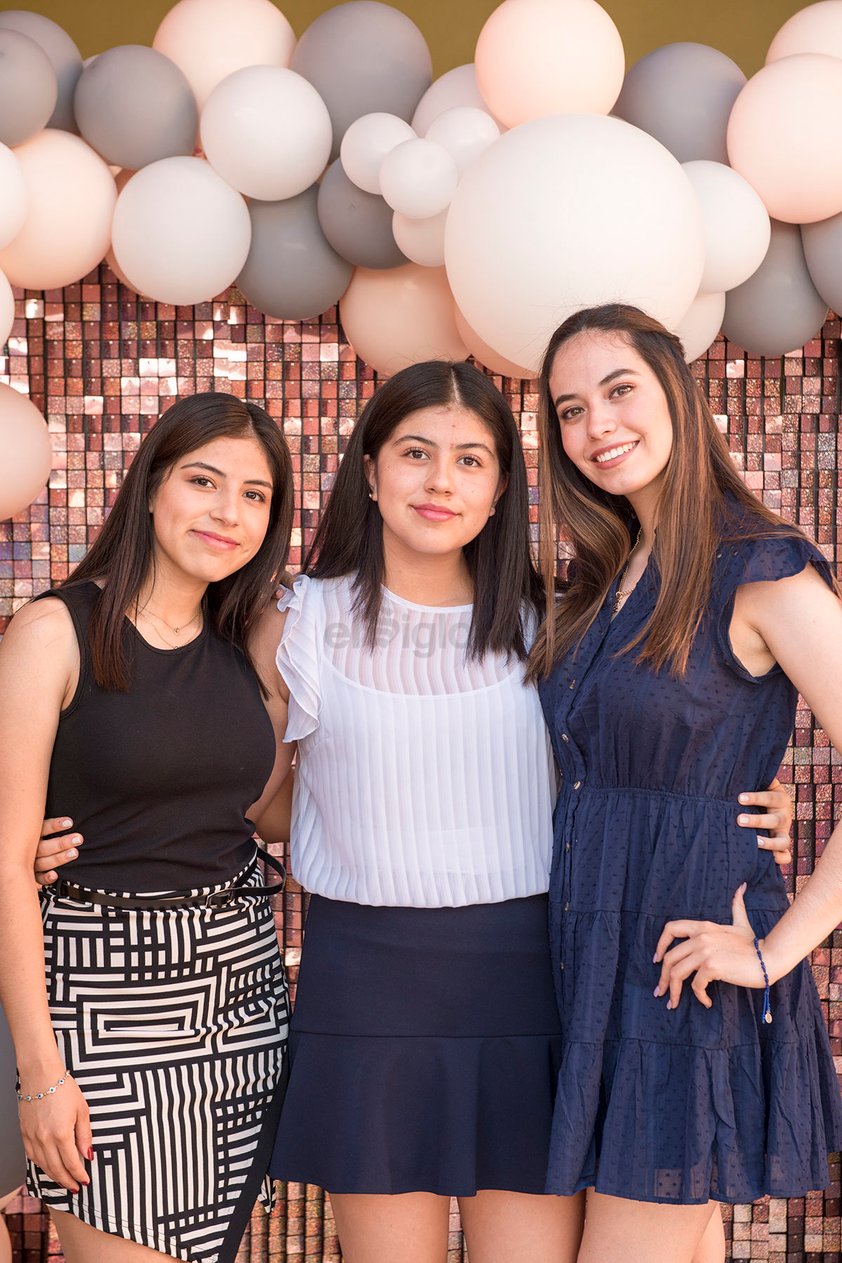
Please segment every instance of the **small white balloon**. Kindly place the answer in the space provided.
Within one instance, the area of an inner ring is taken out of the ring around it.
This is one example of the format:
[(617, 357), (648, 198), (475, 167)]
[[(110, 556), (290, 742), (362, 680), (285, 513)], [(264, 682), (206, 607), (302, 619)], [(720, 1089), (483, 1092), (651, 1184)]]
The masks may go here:
[(432, 123), (425, 134), (425, 138), (439, 144), (450, 153), (455, 162), (460, 176), (474, 160), (500, 137), (500, 129), (493, 117), (486, 111), (475, 107), (455, 107), (440, 114)]
[(705, 353), (714, 342), (722, 326), (726, 303), (726, 293), (700, 293), (687, 312), (675, 326), (673, 332), (680, 338), (684, 348), (685, 359), (689, 363)]
[(133, 289), (160, 302), (190, 306), (213, 298), (231, 285), (245, 265), (251, 239), (251, 221), (244, 199), (202, 158), (172, 157), (148, 165), (131, 177), (118, 198), (113, 221), (112, 242), (115, 259)]
[(737, 172), (721, 163), (705, 160), (683, 163), (684, 171), (696, 191), (702, 214), (702, 228), (705, 246), (705, 266), (700, 286), (700, 292), (712, 294), (723, 293), (743, 283), (757, 270), (766, 255), (771, 237), (771, 222), (762, 200), (752, 187)]
[(389, 206), (410, 218), (422, 219), (438, 214), (447, 208), (455, 193), (459, 177), (457, 166), (450, 154), (441, 146), (426, 139), (406, 140), (390, 152), (382, 163), (380, 177), (380, 192)]
[(314, 184), (326, 168), (332, 144), (332, 127), (328, 110), (315, 88), (305, 79), (291, 70), (272, 66), (251, 66), (230, 74), (211, 93), (200, 117), (200, 133), (203, 150), (209, 162), (227, 183), (244, 195), (261, 200), (276, 201), (295, 196)]
[(426, 267), (444, 267), (444, 240), (447, 209), (437, 215), (423, 219), (412, 219), (398, 212), (394, 213), (392, 224), (393, 234), (397, 245), (404, 255), (413, 262)]
[(23, 172), (14, 151), (0, 142), (0, 249), (6, 245), (16, 237), (23, 227), (27, 215), (29, 201)]
[(0, 350), (8, 340), (13, 325), (15, 314), (14, 297), (12, 288), (4, 273), (0, 272)]
[(341, 142), (340, 157), (344, 171), (353, 184), (364, 191), (374, 194), (380, 194), (380, 172), (384, 159), (397, 145), (418, 137), (409, 123), (395, 115), (382, 112), (375, 112), (361, 116), (350, 125)]
[(418, 135), (423, 136), (435, 118), (447, 110), (458, 107), (469, 106), (485, 110), (487, 108), (477, 83), (476, 70), (473, 62), (453, 68), (433, 82), (419, 102), (412, 120), (412, 126)]

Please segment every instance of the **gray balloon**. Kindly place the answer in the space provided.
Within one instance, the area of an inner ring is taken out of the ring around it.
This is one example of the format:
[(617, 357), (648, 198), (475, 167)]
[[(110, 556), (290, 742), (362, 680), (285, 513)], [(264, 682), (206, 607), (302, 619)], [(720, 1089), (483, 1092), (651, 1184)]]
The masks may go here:
[(773, 221), (771, 240), (767, 255), (757, 271), (743, 284), (728, 292), (723, 327), (725, 336), (752, 354), (776, 358), (803, 345), (821, 329), (827, 315), (827, 304), (817, 291), (808, 272), (798, 226)]
[(814, 285), (822, 298), (835, 313), (842, 313), (842, 213), (829, 219), (802, 226), (801, 233), (806, 264)]
[(662, 46), (640, 59), (627, 73), (622, 90), (612, 112), (616, 116), (646, 131), (666, 147), (681, 162), (703, 159), (728, 164), (726, 141), (728, 119), (735, 100), (747, 80), (742, 70), (725, 54), (709, 46), (688, 41)]
[(327, 240), (336, 252), (353, 265), (376, 269), (387, 269), (402, 265), (409, 261), (396, 244), (392, 230), (393, 211), (380, 196), (364, 192), (352, 183), (337, 159), (328, 169), (322, 179), (318, 194), (318, 215), (322, 230)]
[(157, 50), (142, 45), (124, 45), (103, 52), (84, 69), (74, 91), (74, 112), (81, 135), (108, 163), (136, 171), (160, 158), (193, 154), (198, 124), (197, 103), (187, 78), (176, 64)]
[(308, 80), (317, 88), (329, 111), (334, 131), (333, 159), (337, 156), (344, 133), (353, 121), (365, 114), (378, 111), (392, 113), (409, 122), (422, 96), (432, 82), (432, 63), (429, 49), (419, 29), (405, 14), (377, 0), (351, 0), (325, 11), (305, 30), (294, 51), (291, 68)]
[(81, 53), (73, 40), (57, 23), (39, 13), (22, 10), (0, 11), (0, 27), (15, 30), (28, 36), (41, 46), (51, 61), (58, 83), (58, 98), (52, 114), (47, 122), (47, 126), (73, 132), (77, 131), (73, 111), (73, 96), (76, 84), (83, 68)]
[(298, 195), (275, 203), (255, 201), (249, 205), (252, 228), (251, 244), (246, 263), (236, 282), (248, 303), (269, 315), (286, 320), (303, 320), (315, 317), (334, 305), (345, 292), (353, 272), (353, 266), (334, 251), (327, 241), (320, 227), (317, 210), (317, 189), (315, 185)]
[(16, 1190), (23, 1182), (25, 1174), (25, 1158), (19, 1131), (17, 1104), (14, 1088), (16, 1073), (14, 1049), (3, 1012), (0, 1007), (0, 1135), (4, 1139), (0, 1149), (0, 1199)]
[(0, 142), (10, 147), (23, 143), (43, 128), (52, 114), (58, 95), (57, 79), (51, 63), (41, 46), (27, 36), (13, 30), (0, 28)]

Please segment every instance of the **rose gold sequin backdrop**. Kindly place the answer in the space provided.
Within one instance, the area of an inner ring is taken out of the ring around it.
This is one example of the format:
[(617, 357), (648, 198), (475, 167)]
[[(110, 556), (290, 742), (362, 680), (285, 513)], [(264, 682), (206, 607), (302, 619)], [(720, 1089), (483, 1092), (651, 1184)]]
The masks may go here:
[[(376, 384), (374, 374), (355, 359), (339, 328), (335, 311), (305, 324), (272, 322), (246, 304), (236, 291), (192, 309), (145, 302), (122, 286), (105, 267), (62, 292), (18, 296), (18, 315), (5, 357), (0, 357), (0, 378), (29, 393), (48, 420), (56, 458), (48, 491), (12, 522), (0, 523), (0, 626), (30, 596), (65, 577), (86, 549), (143, 434), (178, 394), (217, 388), (259, 401), (281, 423), (293, 453), (298, 511), (290, 566), (294, 569), (313, 529), (353, 421)], [(749, 484), (775, 509), (802, 525), (838, 566), (840, 471), (840, 325), (834, 318), (808, 346), (782, 360), (759, 361), (720, 340), (695, 367)], [(834, 1161), (830, 1190), (792, 1201), (767, 1201), (726, 1211), (731, 1258), (772, 1263), (841, 1263), (839, 1160)], [(795, 785), (797, 804), (796, 853), (790, 885), (803, 883), (842, 809), (841, 764), (803, 709), (781, 776)], [(329, 1210), (319, 1189), (289, 1185), (270, 1219), (256, 1211), (239, 1256), (240, 1263), (288, 1263), (291, 1259), (333, 1263), (340, 1258)], [(20, 1198), (9, 1217), (17, 1263), (62, 1257), (37, 1203)], [(838, 1059), (842, 1050), (842, 932), (814, 953), (814, 969)], [(291, 979), (295, 980), (301, 945), (302, 895), (292, 883), (275, 915)], [(522, 427), (535, 516), (536, 434), (534, 383), (504, 383)], [(459, 1263), (465, 1256), (455, 1212), (447, 1263)]]

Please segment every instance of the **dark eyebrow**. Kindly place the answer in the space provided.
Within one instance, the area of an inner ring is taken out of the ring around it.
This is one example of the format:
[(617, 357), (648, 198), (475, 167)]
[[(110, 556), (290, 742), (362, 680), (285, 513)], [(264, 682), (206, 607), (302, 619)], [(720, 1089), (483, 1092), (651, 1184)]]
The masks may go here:
[[(638, 376), (639, 374), (637, 370), (626, 368), (621, 368), (606, 375), (598, 384), (601, 387), (605, 386), (618, 377), (631, 375)], [(562, 404), (577, 397), (575, 394), (561, 394), (554, 401), (554, 406), (557, 408)]]
[[(182, 469), (195, 468), (205, 470), (223, 479), (229, 477), (224, 472), (213, 466), (204, 462), (198, 461), (193, 462), (188, 462), (181, 466)], [(245, 483), (249, 485), (254, 485), (266, 488), (271, 491), (272, 489), (272, 483), (259, 479), (245, 479)]]
[[(424, 436), (408, 434), (402, 434), (395, 440), (395, 444), (411, 441), (422, 443), (432, 448), (437, 448), (438, 446), (434, 441)], [(456, 444), (454, 449), (459, 451), (473, 449), (481, 449), (489, 453), (489, 455), (494, 456), (494, 452), (487, 444), (480, 442)]]

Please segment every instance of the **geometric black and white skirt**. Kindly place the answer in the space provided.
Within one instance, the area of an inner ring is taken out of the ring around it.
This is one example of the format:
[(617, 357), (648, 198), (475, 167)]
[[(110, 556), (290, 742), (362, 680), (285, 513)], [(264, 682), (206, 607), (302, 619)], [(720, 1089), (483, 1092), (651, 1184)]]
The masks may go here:
[[(289, 1012), (286, 983), (268, 897), (241, 897), (223, 908), (118, 909), (56, 898), (47, 891), (42, 897), (49, 1005), (59, 1049), (90, 1108), (94, 1155), (90, 1185), (74, 1196), (29, 1162), (27, 1188), (48, 1207), (67, 1212), (105, 1232), (121, 1236), (188, 1263), (232, 1263), (256, 1199), (271, 1209), (271, 1183), (266, 1175), (283, 1094)], [(250, 864), (237, 884), (263, 884), (258, 867)]]

